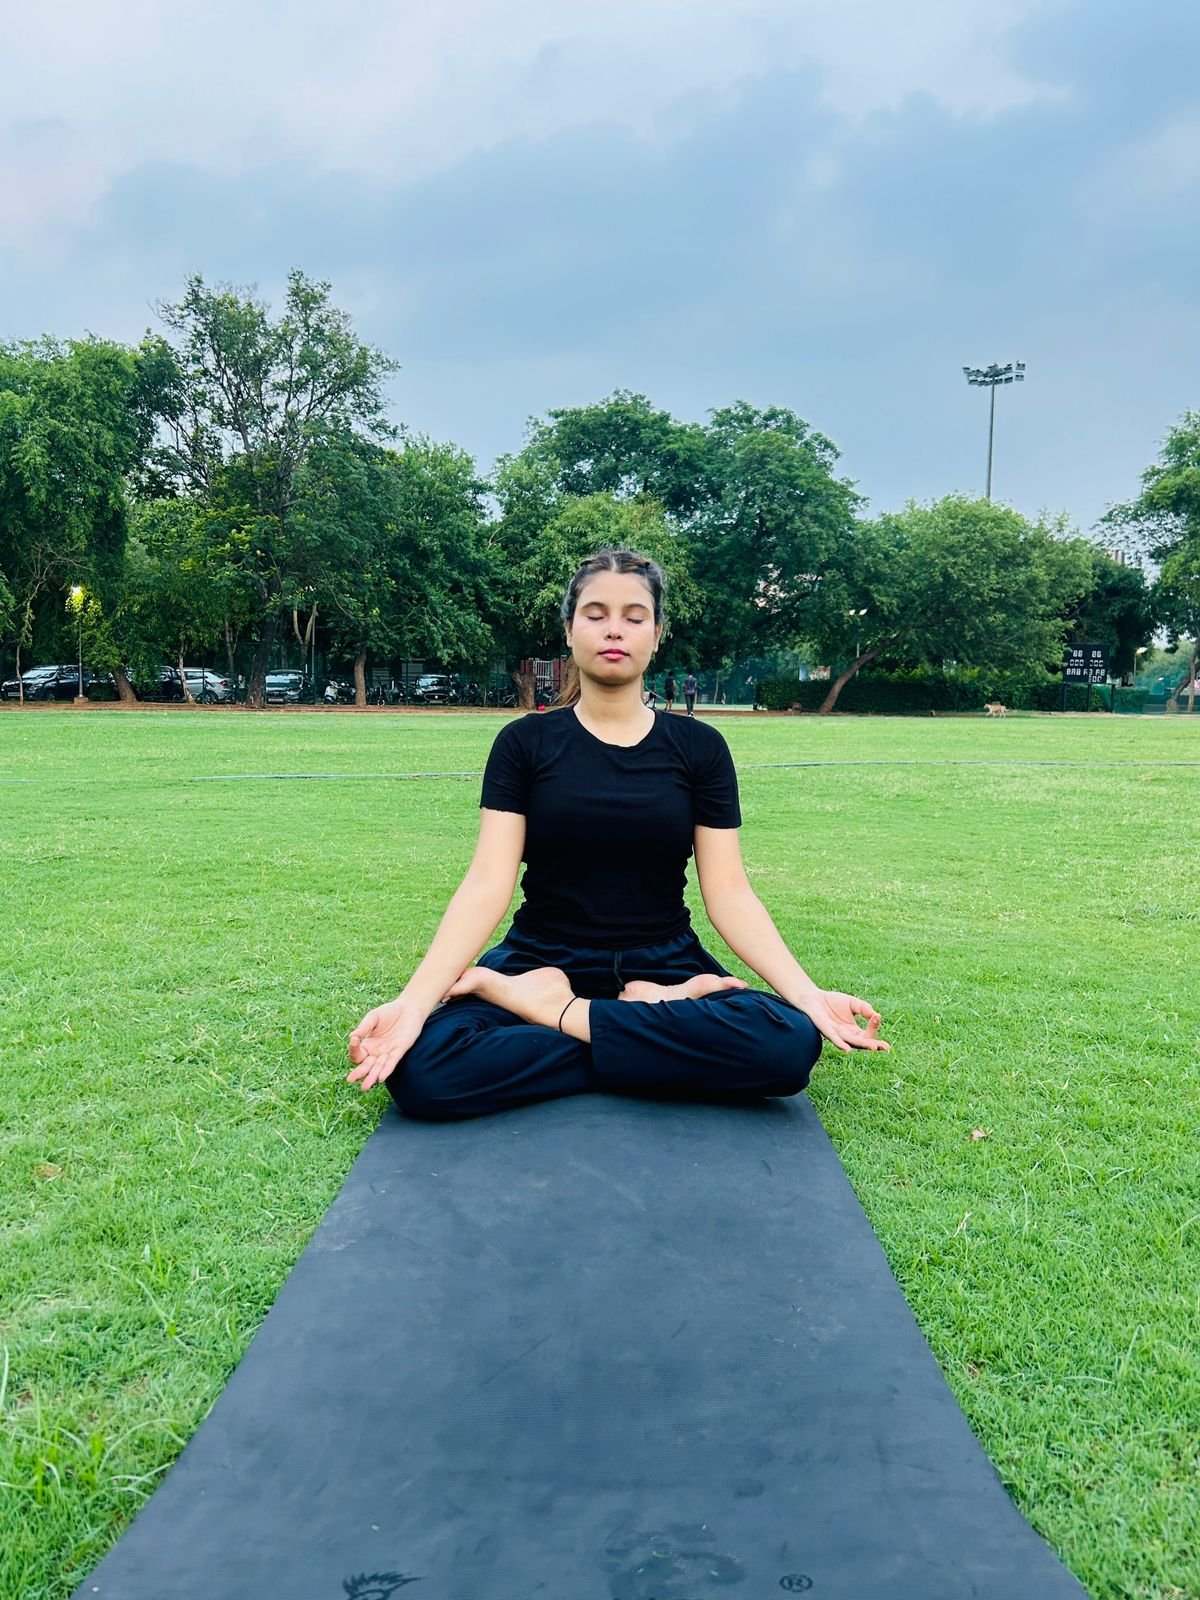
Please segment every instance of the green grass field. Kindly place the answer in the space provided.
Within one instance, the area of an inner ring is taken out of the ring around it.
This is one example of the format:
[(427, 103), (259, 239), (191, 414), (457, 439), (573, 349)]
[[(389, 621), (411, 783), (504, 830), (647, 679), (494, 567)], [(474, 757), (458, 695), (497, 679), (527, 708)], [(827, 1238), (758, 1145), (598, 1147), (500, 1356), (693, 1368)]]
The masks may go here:
[[(744, 852), (754, 884), (815, 979), (865, 995), (882, 1010), (892, 1053), (824, 1054), (811, 1094), (954, 1392), (1018, 1503), (1099, 1600), (1200, 1597), (1200, 825), (1200, 727), (1190, 719), (869, 720), (728, 716), (721, 722), (742, 774)], [(0, 1133), (0, 1528), (0, 1595), (20, 1600), (61, 1600), (116, 1537), (211, 1406), (387, 1101), (345, 1086), (344, 1033), (371, 1004), (396, 992), (422, 952), (472, 848), (481, 768), (499, 713), (273, 714), (66, 710), (0, 712)], [(694, 901), (700, 934), (723, 952)]]

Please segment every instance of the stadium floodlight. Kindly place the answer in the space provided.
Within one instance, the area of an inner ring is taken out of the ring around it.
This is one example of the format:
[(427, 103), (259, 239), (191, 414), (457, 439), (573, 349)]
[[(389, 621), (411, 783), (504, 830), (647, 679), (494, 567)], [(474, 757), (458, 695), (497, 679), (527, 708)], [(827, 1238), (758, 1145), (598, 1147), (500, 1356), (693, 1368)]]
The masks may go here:
[(972, 368), (965, 365), (962, 369), (969, 385), (989, 388), (991, 392), (989, 427), (986, 499), (991, 500), (995, 405), (995, 390), (1000, 385), (1025, 381), (1026, 366), (1024, 362), (1009, 362), (1002, 366), (994, 363), (987, 368)]

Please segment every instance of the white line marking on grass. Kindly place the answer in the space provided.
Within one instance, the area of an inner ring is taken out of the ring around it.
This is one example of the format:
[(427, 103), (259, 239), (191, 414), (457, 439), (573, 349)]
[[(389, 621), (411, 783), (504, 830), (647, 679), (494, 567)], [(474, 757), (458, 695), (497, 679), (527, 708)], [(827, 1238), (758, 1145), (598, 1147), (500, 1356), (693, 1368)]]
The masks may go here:
[[(855, 767), (909, 767), (960, 766), (1074, 768), (1200, 768), (1200, 760), (1058, 760), (1027, 758), (871, 758), (859, 760), (823, 760), (738, 764), (738, 771)], [(464, 780), (481, 778), (483, 768), (466, 771), (445, 772), (258, 773), (198, 774), (150, 780), (169, 783), (264, 781), (371, 781)], [(0, 776), (0, 784), (62, 784), (73, 780), (60, 777), (18, 777)], [(123, 778), (99, 779), (89, 774), (86, 780), (89, 784), (103, 783), (126, 784), (131, 781)]]

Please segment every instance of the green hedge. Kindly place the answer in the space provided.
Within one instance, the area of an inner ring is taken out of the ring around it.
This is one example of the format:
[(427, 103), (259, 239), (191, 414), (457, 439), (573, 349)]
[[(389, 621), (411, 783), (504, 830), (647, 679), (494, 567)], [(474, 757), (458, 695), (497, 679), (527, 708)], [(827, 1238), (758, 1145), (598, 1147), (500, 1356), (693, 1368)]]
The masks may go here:
[[(1062, 680), (1051, 676), (1010, 673), (949, 675), (913, 673), (909, 674), (860, 674), (849, 682), (838, 696), (835, 711), (862, 714), (926, 715), (932, 712), (981, 712), (987, 702), (999, 700), (1010, 710), (1059, 711), (1062, 707)], [(818, 710), (829, 690), (829, 681), (770, 678), (761, 680), (757, 687), (757, 704), (767, 710), (785, 710), (795, 706), (806, 712)], [(1088, 694), (1086, 685), (1068, 685), (1066, 707), (1070, 712), (1087, 710)], [(1118, 691), (1117, 706), (1119, 711), (1141, 710), (1146, 697), (1142, 691)], [(1091, 709), (1108, 712), (1110, 691), (1105, 685), (1092, 688)], [(1140, 703), (1130, 704), (1127, 696)]]

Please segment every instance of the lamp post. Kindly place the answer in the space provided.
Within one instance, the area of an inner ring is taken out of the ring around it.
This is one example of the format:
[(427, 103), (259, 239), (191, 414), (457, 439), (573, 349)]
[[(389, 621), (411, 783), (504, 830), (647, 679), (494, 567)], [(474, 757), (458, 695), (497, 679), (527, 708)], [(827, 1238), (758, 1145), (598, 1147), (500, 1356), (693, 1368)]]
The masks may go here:
[(1135, 649), (1135, 668), (1133, 688), (1136, 692), (1138, 679), (1139, 659), (1142, 654), (1146, 653), (1149, 647), (1144, 646)]
[[(856, 618), (860, 619), (867, 615), (867, 608), (863, 608), (857, 610), (853, 609), (847, 614), (852, 618)], [(856, 639), (855, 657), (861, 656), (861, 632)], [(860, 621), (857, 628), (861, 629), (861, 623)]]
[(1025, 362), (1010, 362), (1003, 366), (993, 364), (987, 368), (977, 369), (964, 366), (962, 370), (971, 386), (989, 387), (991, 391), (989, 429), (986, 499), (991, 500), (995, 404), (995, 391), (999, 385), (1025, 381)]
[(73, 702), (78, 705), (85, 702), (83, 674), (82, 669), (82, 630), (83, 588), (79, 585), (73, 585), (70, 591), (70, 596), (77, 618), (77, 693)]

